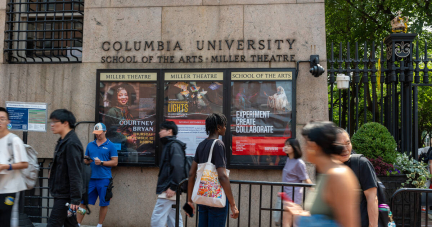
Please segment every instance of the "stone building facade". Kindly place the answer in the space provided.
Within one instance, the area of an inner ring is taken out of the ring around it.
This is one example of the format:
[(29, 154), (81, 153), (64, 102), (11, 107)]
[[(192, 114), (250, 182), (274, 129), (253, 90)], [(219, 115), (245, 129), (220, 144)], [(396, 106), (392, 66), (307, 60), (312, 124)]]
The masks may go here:
[[(46, 62), (29, 60), (34, 53), (25, 53), (28, 63), (18, 57), (15, 62), (10, 58), (20, 54), (19, 50), (14, 52), (9, 49), (17, 49), (18, 41), (14, 44), (7, 41), (15, 38), (6, 31), (19, 29), (9, 27), (7, 22), (15, 19), (10, 17), (11, 3), (28, 2), (24, 0), (0, 0), (0, 49), (5, 50), (0, 57), (0, 106), (4, 106), (6, 101), (35, 102), (47, 103), (49, 112), (59, 108), (71, 109), (79, 121), (100, 121), (99, 107), (103, 101), (98, 95), (105, 90), (98, 85), (105, 82), (100, 78), (104, 72), (127, 77), (133, 73), (155, 75), (154, 85), (162, 89), (181, 81), (193, 85), (190, 80), (175, 79), (168, 82), (167, 73), (178, 73), (182, 76), (192, 72), (221, 74), (219, 83), (224, 87), (222, 108), (231, 123), (235, 121), (233, 109), (238, 98), (234, 89), (236, 83), (242, 83), (239, 89), (251, 87), (255, 79), (235, 80), (235, 71), (256, 76), (264, 72), (290, 73), (290, 106), (280, 111), (288, 111), (296, 114), (290, 116), (290, 133), (280, 132), (283, 137), (295, 136), (299, 137), (301, 128), (311, 120), (328, 120), (327, 83), (325, 74), (316, 78), (309, 73), (309, 63), (300, 63), (297, 70), (297, 61), (310, 60), (310, 55), (319, 55), (321, 65), (326, 66), (325, 23), (324, 0), (175, 0), (84, 0), (83, 7), (82, 25), (77, 28), (82, 31), (82, 44), (65, 56), (77, 56), (78, 60), (72, 63), (62, 60)], [(157, 140), (157, 125), (153, 130), (154, 155), (144, 163), (126, 163), (113, 169), (114, 181), (114, 197), (105, 222), (105, 226), (149, 226), (151, 215), (156, 199), (155, 191), (158, 172), (157, 157), (162, 148)], [(283, 165), (276, 165), (275, 161), (269, 163), (241, 161), (233, 156), (232, 131), (223, 141), (232, 143), (226, 145), (230, 157), (231, 180), (280, 181)], [(49, 160), (52, 156), (57, 136), (50, 133), (48, 124), (48, 132), (29, 132), (28, 143), (37, 149), (40, 157)], [(165, 93), (155, 90), (155, 126), (169, 117), (165, 109), (170, 103), (162, 97)], [(76, 130), (84, 145), (92, 140), (92, 125), (82, 123)], [(96, 224), (98, 209), (93, 209), (94, 213), (84, 219), (84, 224)], [(242, 209), (247, 210), (248, 190), (242, 188)], [(246, 97), (252, 107), (257, 101), (250, 97), (257, 94), (263, 97), (265, 92), (258, 91)], [(206, 90), (210, 92), (213, 81), (199, 78), (195, 81), (208, 81)], [(251, 219), (252, 226), (257, 226), (258, 218), (254, 215)], [(234, 186), (234, 193), (238, 199), (238, 187)], [(241, 215), (242, 222), (248, 219), (248, 215)], [(188, 90), (190, 96), (199, 94)], [(257, 191), (253, 191), (252, 196), (257, 197)], [(141, 83), (139, 78), (132, 82)], [(310, 175), (314, 172), (311, 166)], [(121, 79), (114, 82), (121, 83)]]

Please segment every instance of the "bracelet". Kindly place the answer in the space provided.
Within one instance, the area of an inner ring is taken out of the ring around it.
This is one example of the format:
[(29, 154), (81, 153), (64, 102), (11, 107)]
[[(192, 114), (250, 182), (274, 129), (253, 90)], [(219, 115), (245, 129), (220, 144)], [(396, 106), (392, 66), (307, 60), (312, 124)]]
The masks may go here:
[(7, 170), (12, 170), (12, 164), (9, 164), (9, 169)]

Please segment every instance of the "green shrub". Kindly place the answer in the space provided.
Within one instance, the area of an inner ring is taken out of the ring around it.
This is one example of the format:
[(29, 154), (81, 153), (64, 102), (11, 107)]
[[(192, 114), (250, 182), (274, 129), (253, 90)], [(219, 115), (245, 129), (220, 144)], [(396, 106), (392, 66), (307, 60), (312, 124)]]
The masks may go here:
[(371, 122), (363, 125), (358, 130), (351, 139), (354, 150), (358, 153), (362, 154), (368, 158), (374, 158), (382, 157), (382, 160), (387, 163), (394, 163), (398, 154), (400, 154), (396, 150), (397, 145), (393, 137), (387, 129), (387, 128), (380, 124), (375, 122)]

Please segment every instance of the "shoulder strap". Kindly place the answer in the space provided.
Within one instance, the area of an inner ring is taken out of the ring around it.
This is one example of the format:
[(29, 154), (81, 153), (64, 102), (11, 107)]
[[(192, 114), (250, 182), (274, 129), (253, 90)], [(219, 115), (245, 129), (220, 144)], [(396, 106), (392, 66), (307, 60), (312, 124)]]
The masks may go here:
[(13, 159), (13, 139), (18, 136), (14, 135), (16, 134), (10, 133), (9, 132), (8, 137), (7, 144), (9, 153), (12, 159)]
[(215, 139), (213, 143), (212, 144), (209, 155), (208, 162), (209, 164), (211, 162), (212, 158), (213, 149), (215, 144), (218, 140), (219, 139)]
[(363, 155), (361, 154), (352, 154), (351, 157), (351, 163), (352, 169), (355, 174), (359, 180), (360, 182), (360, 160), (362, 156), (363, 158)]

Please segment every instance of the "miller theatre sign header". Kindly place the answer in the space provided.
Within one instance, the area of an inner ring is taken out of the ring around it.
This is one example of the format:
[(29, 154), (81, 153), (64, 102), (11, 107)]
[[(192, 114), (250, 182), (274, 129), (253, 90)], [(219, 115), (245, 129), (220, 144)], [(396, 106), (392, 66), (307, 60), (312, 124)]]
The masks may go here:
[[(286, 53), (282, 54), (253, 54), (248, 56), (240, 54), (230, 55), (214, 55), (210, 57), (205, 57), (201, 55), (186, 55), (186, 56), (162, 55), (154, 56), (147, 53), (153, 51), (164, 51), (164, 53), (171, 51), (183, 51), (182, 44), (178, 41), (116, 41), (112, 42), (108, 41), (104, 41), (101, 46), (103, 51), (115, 51), (117, 52), (124, 51), (131, 54), (123, 55), (107, 55), (101, 57), (101, 63), (202, 63), (206, 62), (215, 63), (242, 62), (295, 62), (295, 55)], [(201, 51), (205, 50), (212, 51), (241, 50), (259, 51), (270, 50), (284, 50), (291, 49), (296, 39), (276, 39), (246, 40), (243, 39), (239, 40), (210, 40), (206, 41), (202, 40), (196, 41), (196, 49), (193, 51)], [(142, 51), (148, 54), (141, 55)], [(139, 54), (134, 56), (134, 53)]]

